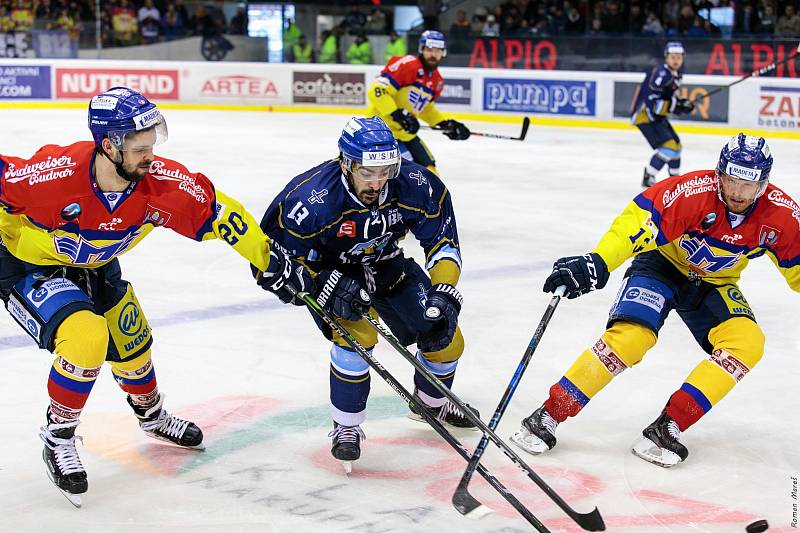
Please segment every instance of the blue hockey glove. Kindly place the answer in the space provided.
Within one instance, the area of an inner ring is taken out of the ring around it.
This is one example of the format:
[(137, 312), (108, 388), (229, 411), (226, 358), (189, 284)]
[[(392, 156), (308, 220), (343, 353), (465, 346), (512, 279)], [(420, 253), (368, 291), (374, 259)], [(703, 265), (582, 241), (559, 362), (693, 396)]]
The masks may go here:
[(441, 122), (436, 125), (436, 128), (442, 130), (445, 135), (452, 140), (465, 140), (470, 137), (471, 133), (467, 126), (462, 123), (455, 120), (449, 119)]
[(565, 295), (568, 299), (572, 299), (597, 289), (602, 289), (606, 284), (609, 278), (609, 273), (605, 261), (597, 253), (590, 253), (582, 256), (573, 256), (560, 258), (554, 263), (552, 272), (545, 281), (543, 291), (552, 293), (562, 284), (566, 289)]
[(390, 114), (390, 115), (394, 121), (398, 123), (403, 130), (410, 134), (414, 134), (418, 132), (420, 126), (417, 118), (406, 110), (401, 109), (397, 109)]
[(265, 272), (261, 272), (253, 266), (251, 267), (258, 283), (262, 288), (275, 294), (284, 303), (291, 303), (295, 305), (304, 305), (302, 301), (295, 298), (285, 285), (290, 284), (297, 292), (314, 292), (315, 287), (314, 280), (303, 266), (291, 259), (284, 249), (273, 242), (270, 247), (270, 260)]
[(362, 288), (358, 282), (346, 276), (336, 269), (331, 271), (321, 271), (315, 280), (317, 287), (316, 300), (321, 306), (342, 319), (352, 321), (360, 319), (362, 314), (368, 312), (371, 305), (371, 300), (367, 291)]
[(431, 287), (428, 291), (424, 315), (426, 320), (434, 322), (433, 329), (419, 336), (417, 340), (417, 347), (424, 352), (435, 352), (446, 348), (452, 341), (456, 331), (459, 315), (463, 300), (461, 294), (454, 286), (444, 283), (439, 283)]

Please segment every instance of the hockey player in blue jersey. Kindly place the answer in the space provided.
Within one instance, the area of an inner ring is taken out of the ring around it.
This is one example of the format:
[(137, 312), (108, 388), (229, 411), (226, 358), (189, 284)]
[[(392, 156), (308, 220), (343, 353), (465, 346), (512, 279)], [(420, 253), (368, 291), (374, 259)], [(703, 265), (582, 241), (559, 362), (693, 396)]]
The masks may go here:
[(680, 139), (668, 120), (668, 114), (681, 115), (691, 113), (695, 106), (689, 99), (676, 97), (676, 92), (681, 83), (685, 51), (681, 42), (667, 42), (664, 51), (665, 61), (663, 65), (653, 68), (646, 76), (640, 87), (634, 106), (631, 122), (640, 130), (654, 151), (644, 171), (642, 186), (648, 188), (656, 182), (658, 173), (666, 163), (670, 175), (680, 175), (681, 147)]
[[(460, 274), (461, 260), (456, 223), (449, 191), (434, 173), (415, 163), (401, 159), (398, 144), (389, 128), (380, 118), (353, 118), (346, 124), (339, 140), (340, 157), (325, 162), (295, 177), (272, 202), (262, 220), (261, 228), (314, 276), (313, 287), (307, 289), (319, 303), (340, 318), (343, 325), (370, 351), (377, 344), (377, 333), (360, 315), (368, 309), (385, 322), (404, 345), (417, 344), (419, 361), (449, 387), (465, 344), (457, 322), (463, 299), (456, 287)], [(359, 458), (370, 380), (367, 363), (314, 314), (318, 326), (333, 344), (330, 353), (330, 395), (333, 423), (332, 454), (349, 468), (351, 462)], [(417, 372), (414, 377), (417, 395), (444, 423), (463, 428), (475, 428), (470, 421)], [(398, 241), (411, 231), (425, 250), (427, 274), (413, 259), (405, 257)], [(287, 303), (293, 298), (280, 286), (275, 292)]]

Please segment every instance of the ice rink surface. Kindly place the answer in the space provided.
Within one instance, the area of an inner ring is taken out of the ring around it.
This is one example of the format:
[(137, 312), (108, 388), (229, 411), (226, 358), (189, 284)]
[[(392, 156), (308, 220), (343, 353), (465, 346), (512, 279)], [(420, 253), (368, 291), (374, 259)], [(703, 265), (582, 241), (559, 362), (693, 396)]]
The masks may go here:
[[(304, 309), (285, 306), (255, 285), (243, 260), (222, 242), (196, 243), (162, 228), (121, 259), (124, 277), (131, 281), (155, 332), (154, 361), (167, 409), (197, 422), (206, 433), (206, 452), (185, 451), (156, 442), (142, 434), (108, 368), (103, 370), (82, 416), (80, 453), (91, 483), (80, 510), (71, 507), (46, 478), (38, 432), (47, 404), (46, 380), (53, 357), (37, 348), (6, 312), (0, 320), (0, 388), (3, 392), (0, 450), (0, 531), (135, 532), (152, 530), (198, 532), (530, 532), (530, 526), (476, 475), (472, 492), (497, 511), (479, 522), (464, 519), (448, 500), (466, 464), (430, 428), (406, 418), (406, 406), (377, 376), (373, 375), (363, 455), (348, 478), (329, 454), (328, 345)], [(797, 298), (767, 258), (752, 262), (740, 284), (767, 336), (766, 355), (750, 376), (683, 437), (691, 453), (686, 462), (667, 471), (633, 457), (629, 447), (704, 354), (676, 316), (670, 317), (657, 344), (640, 365), (622, 374), (575, 418), (558, 428), (559, 446), (546, 456), (521, 456), (579, 512), (599, 507), (610, 530), (628, 533), (673, 532), (740, 532), (755, 519), (768, 518), (772, 531), (797, 531), (797, 479), (800, 475)], [(474, 138), (455, 143), (434, 132), (423, 132), (454, 199), (464, 261), (461, 324), (467, 342), (453, 389), (489, 420), (550, 298), (540, 288), (554, 258), (587, 252), (638, 190), (642, 169), (651, 152), (639, 132), (536, 127), (535, 121), (525, 143)], [(259, 219), (270, 201), (292, 176), (336, 154), (336, 142), (346, 116), (166, 110), (171, 139), (156, 151), (210, 177), (218, 188), (240, 200)], [(497, 432), (506, 439), (542, 400), (576, 356), (599, 337), (625, 268), (617, 270), (604, 290), (561, 303)], [(2, 110), (2, 153), (29, 157), (40, 145), (89, 139), (84, 110)], [(492, 446), (484, 462), (554, 533), (580, 530)], [(770, 140), (775, 160), (771, 182), (800, 199), (800, 154), (797, 141)], [(684, 135), (683, 171), (712, 168), (727, 137)], [(374, 354), (410, 388), (411, 367), (383, 343)], [(474, 123), (473, 129), (516, 135), (512, 125)], [(457, 433), (470, 449), (478, 443), (478, 434)], [(412, 237), (404, 241), (410, 256), (422, 255)]]

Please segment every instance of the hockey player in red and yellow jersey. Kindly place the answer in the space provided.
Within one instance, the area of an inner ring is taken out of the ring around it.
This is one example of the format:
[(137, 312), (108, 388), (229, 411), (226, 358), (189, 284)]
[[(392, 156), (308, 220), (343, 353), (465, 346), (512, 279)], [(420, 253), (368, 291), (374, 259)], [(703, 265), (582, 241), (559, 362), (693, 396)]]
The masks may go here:
[(28, 159), (0, 154), (0, 294), (10, 314), (41, 348), (56, 353), (47, 384), (50, 402), (40, 436), (45, 445), (43, 455), (49, 477), (73, 504), (80, 507), (80, 495), (88, 489), (87, 477), (75, 447), (75, 427), (104, 361), (109, 361), (114, 376), (146, 435), (189, 448), (202, 449), (203, 433), (194, 423), (170, 415), (163, 407), (151, 358), (152, 332), (130, 283), (123, 279), (117, 257), (131, 249), (156, 227), (164, 227), (198, 241), (221, 238), (259, 270), (259, 283), (274, 291), (285, 283), (303, 286), (285, 254), (270, 249), (270, 242), (255, 219), (235, 200), (216, 189), (205, 175), (191, 172), (178, 162), (155, 156), (152, 148), (167, 139), (167, 125), (158, 109), (139, 92), (118, 86), (92, 98), (89, 105), (89, 126), (95, 142), (85, 141), (66, 146), (46, 145)]
[(395, 137), (399, 142), (403, 157), (435, 171), (435, 159), (425, 144), (417, 135), (419, 124), (417, 117), (440, 130), (452, 140), (466, 140), (470, 135), (470, 131), (464, 124), (453, 119), (449, 119), (437, 109), (434, 102), (440, 96), (444, 86), (444, 82), (438, 70), (438, 66), (446, 55), (446, 43), (444, 35), (437, 31), (428, 30), (421, 34), (419, 42), (419, 55), (393, 56), (368, 91), (369, 106), (367, 112), (367, 117), (378, 116), (390, 127)]
[(694, 368), (677, 391), (672, 394), (660, 416), (643, 431), (643, 436), (632, 451), (643, 459), (668, 468), (686, 459), (689, 453), (680, 436), (715, 405), (754, 368), (764, 353), (764, 336), (752, 310), (736, 283), (750, 260), (767, 254), (793, 290), (800, 291), (800, 207), (784, 192), (768, 182), (773, 160), (765, 139), (739, 133), (723, 147), (715, 170), (700, 170), (657, 183), (635, 198), (616, 219), (591, 254), (558, 259), (543, 289), (550, 293), (563, 284), (570, 299), (605, 286), (610, 272), (635, 255), (611, 310), (606, 330), (594, 345), (583, 352), (557, 383), (551, 386), (547, 401), (522, 422), (522, 427), (511, 439), (522, 448), (536, 455), (556, 446), (555, 426), (577, 413), (618, 374), (641, 361), (645, 353), (655, 345), (659, 331), (670, 311), (675, 310), (709, 357)]

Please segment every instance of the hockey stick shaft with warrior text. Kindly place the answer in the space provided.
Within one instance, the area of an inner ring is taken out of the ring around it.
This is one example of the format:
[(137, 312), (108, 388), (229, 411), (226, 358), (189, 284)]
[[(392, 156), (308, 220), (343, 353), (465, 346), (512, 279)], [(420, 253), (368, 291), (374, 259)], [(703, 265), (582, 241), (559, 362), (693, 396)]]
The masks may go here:
[(695, 104), (720, 92), (729, 89), (733, 86), (738, 84), (752, 77), (762, 76), (777, 68), (777, 67), (794, 59), (800, 54), (800, 43), (797, 48), (792, 51), (787, 57), (782, 60), (774, 62), (753, 71), (728, 85), (716, 88), (703, 95), (697, 97), (691, 101)]
[(367, 313), (361, 316), (369, 322), (378, 333), (394, 347), (396, 351), (414, 367), (441, 394), (451, 402), (497, 446), (501, 449), (508, 458), (518, 467), (564, 512), (583, 529), (589, 531), (605, 531), (605, 524), (597, 507), (588, 513), (580, 513), (576, 511), (565, 501), (528, 465), (512, 450), (508, 444), (491, 429), (454, 393), (437, 377), (429, 372), (417, 358), (386, 328), (377, 320)]
[[(478, 136), (482, 137), (506, 140), (510, 140), (523, 141), (526, 137), (530, 124), (530, 118), (526, 116), (523, 119), (521, 132), (519, 136), (511, 136), (499, 134), (471, 131), (471, 136)], [(437, 131), (443, 131), (443, 129), (438, 127), (421, 125), (420, 128), (429, 129)]]
[[(467, 461), (472, 460), (469, 452), (442, 424), (425, 406), (420, 400), (401, 385), (394, 376), (385, 369), (333, 315), (323, 308), (319, 304), (313, 297), (306, 293), (300, 293), (287, 284), (287, 289), (297, 298), (301, 299), (310, 310), (321, 318), (348, 343), (367, 363), (403, 400), (416, 407), (426, 421), (441, 437)], [(496, 490), (540, 533), (550, 533), (549, 529), (543, 524), (493, 475), (482, 465), (478, 465), (477, 472)]]
[[(552, 317), (561, 298), (566, 290), (564, 286), (559, 286), (544, 313), (515, 372), (500, 401), (488, 425), (491, 430), (496, 429), (509, 404), (512, 397)], [(471, 495), (468, 490), (469, 483), (489, 443), (489, 437), (484, 435), (475, 451), (452, 497), (452, 502), (455, 508), (463, 515), (467, 516), (474, 512), (478, 517), (482, 515), (483, 504)]]

